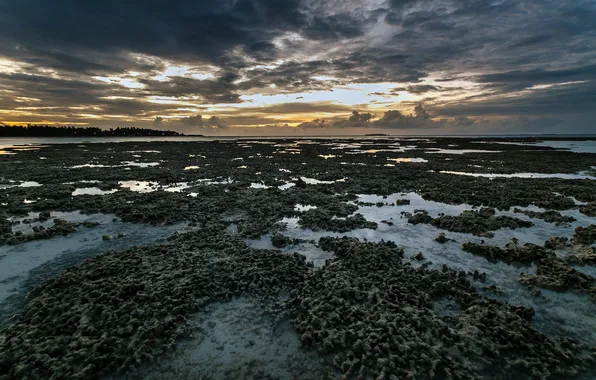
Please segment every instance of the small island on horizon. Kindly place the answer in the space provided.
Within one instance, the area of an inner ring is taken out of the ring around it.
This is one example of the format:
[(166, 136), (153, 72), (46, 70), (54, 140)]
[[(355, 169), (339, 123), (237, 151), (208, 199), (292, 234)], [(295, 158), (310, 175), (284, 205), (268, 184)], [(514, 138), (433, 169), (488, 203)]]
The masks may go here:
[(201, 137), (204, 135), (187, 135), (174, 131), (149, 129), (133, 127), (122, 127), (106, 129), (95, 127), (54, 126), (50, 125), (36, 125), (16, 126), (0, 125), (0, 137), (165, 137), (192, 136)]

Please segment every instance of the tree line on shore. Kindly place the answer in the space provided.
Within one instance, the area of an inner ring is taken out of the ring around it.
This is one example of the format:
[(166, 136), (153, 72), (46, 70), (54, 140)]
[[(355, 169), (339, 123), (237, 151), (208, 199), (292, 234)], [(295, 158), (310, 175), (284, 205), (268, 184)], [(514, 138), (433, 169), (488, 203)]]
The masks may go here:
[(173, 131), (149, 129), (132, 127), (122, 127), (106, 129), (95, 127), (56, 126), (50, 125), (40, 125), (10, 126), (0, 124), (0, 137), (127, 137), (138, 136), (142, 137), (163, 136), (184, 136), (184, 134)]

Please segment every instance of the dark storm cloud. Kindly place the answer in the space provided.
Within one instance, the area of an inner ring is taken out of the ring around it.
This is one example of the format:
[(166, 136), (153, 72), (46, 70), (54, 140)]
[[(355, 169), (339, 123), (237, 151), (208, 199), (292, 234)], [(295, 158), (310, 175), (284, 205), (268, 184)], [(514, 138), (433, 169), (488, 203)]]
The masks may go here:
[(537, 69), (524, 71), (520, 70), (510, 71), (499, 73), (482, 75), (475, 78), (476, 81), (482, 83), (507, 83), (536, 84), (564, 82), (583, 80), (596, 80), (596, 64), (573, 68), (557, 70), (551, 70)]
[(26, 48), (52, 46), (65, 51), (73, 52), (90, 49), (105, 50), (115, 53), (119, 51), (131, 51), (175, 59), (185, 57), (216, 62), (237, 46), (253, 46), (278, 34), (283, 30), (291, 30), (303, 26), (305, 22), (303, 15), (299, 12), (299, 0), (278, 1), (274, 0), (235, 1), (205, 0), (201, 1), (177, 0), (166, 2), (154, 0), (134, 1), (94, 1), (74, 2), (70, 0), (21, 0), (17, 2), (4, 0), (1, 20), (6, 31), (3, 35), (4, 44), (12, 42)]
[(476, 116), (489, 115), (496, 116), (505, 114), (514, 115), (537, 116), (545, 115), (556, 116), (590, 114), (594, 115), (594, 106), (596, 102), (596, 81), (562, 85), (531, 91), (512, 97), (502, 97), (439, 107), (435, 111), (441, 116), (450, 116), (463, 115)]
[(174, 0), (166, 2), (156, 0), (134, 1), (91, 1), (77, 2), (70, 0), (0, 0), (0, 21), (4, 28), (0, 38), (3, 54), (22, 58), (26, 61), (60, 69), (81, 72), (103, 72), (122, 68), (123, 63), (133, 66), (132, 60), (125, 55), (129, 52), (139, 53), (180, 61), (200, 61), (240, 68), (248, 64), (242, 59), (238, 59), (236, 48), (240, 48), (247, 59), (266, 61), (274, 59), (278, 50), (271, 40), (288, 32), (299, 32), (313, 39), (330, 39), (358, 37), (364, 32), (365, 20), (352, 18), (348, 13), (325, 15), (310, 14), (301, 0), (204, 0), (200, 1)]
[(185, 77), (173, 77), (167, 81), (161, 81), (145, 78), (138, 79), (138, 82), (145, 86), (142, 91), (143, 94), (149, 96), (168, 96), (175, 97), (195, 95), (200, 95), (203, 99), (203, 103), (209, 104), (230, 103), (237, 103), (241, 102), (240, 95), (235, 92), (236, 86), (232, 83), (238, 77), (234, 74), (225, 74), (214, 80), (207, 79), (203, 80)]

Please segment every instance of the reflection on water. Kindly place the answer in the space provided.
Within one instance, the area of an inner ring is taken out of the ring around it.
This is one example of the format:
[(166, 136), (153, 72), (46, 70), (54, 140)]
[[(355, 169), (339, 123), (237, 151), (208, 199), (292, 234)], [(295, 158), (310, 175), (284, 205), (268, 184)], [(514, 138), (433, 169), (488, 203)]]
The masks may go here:
[(549, 178), (572, 179), (585, 179), (596, 180), (595, 176), (584, 174), (551, 173), (521, 173), (505, 174), (483, 173), (477, 173), (454, 171), (440, 171), (440, 173), (478, 177), (493, 178)]
[(296, 204), (294, 208), (295, 211), (299, 212), (303, 212), (308, 211), (313, 209), (317, 209), (317, 206), (312, 205), (308, 205)]
[(391, 161), (398, 163), (426, 163), (429, 161), (428, 160), (421, 158), (389, 158), (386, 160)]
[(546, 141), (532, 142), (526, 142), (504, 141), (483, 141), (478, 143), (496, 144), (513, 145), (525, 146), (548, 147), (559, 149), (563, 149), (568, 150), (575, 153), (596, 153), (596, 140), (576, 141), (564, 141), (544, 140)]
[(93, 164), (86, 164), (76, 165), (71, 167), (72, 169), (87, 168), (108, 168), (113, 167), (111, 168), (122, 167), (134, 167), (145, 168), (158, 166), (161, 164), (158, 162), (146, 162), (125, 161), (120, 165), (115, 165)]
[(117, 189), (109, 190), (102, 190), (96, 187), (89, 187), (87, 188), (77, 188), (74, 192), (73, 190), (72, 196), (87, 195), (105, 195), (112, 194), (118, 191)]
[(39, 187), (43, 185), (39, 183), (34, 181), (25, 181), (18, 184), (16, 184), (16, 181), (7, 181), (11, 184), (0, 184), (0, 190), (15, 187), (24, 187), (22, 188), (31, 187)]
[(345, 182), (346, 180), (346, 178), (338, 179), (339, 180), (325, 181), (319, 180), (312, 178), (304, 177), (300, 177), (301, 180), (306, 183), (309, 184), (315, 185), (320, 184), (332, 184), (338, 182)]
[(427, 149), (426, 153), (445, 154), (457, 154), (457, 155), (473, 153), (502, 153), (502, 151), (492, 150), (467, 149), (462, 149), (458, 150), (452, 149), (448, 149), (430, 148), (432, 149)]

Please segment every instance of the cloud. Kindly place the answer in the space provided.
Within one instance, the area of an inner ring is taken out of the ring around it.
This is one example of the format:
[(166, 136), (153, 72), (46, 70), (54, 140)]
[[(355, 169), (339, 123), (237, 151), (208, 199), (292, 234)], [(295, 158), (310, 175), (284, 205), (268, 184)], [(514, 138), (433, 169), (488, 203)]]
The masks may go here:
[(187, 127), (209, 128), (212, 129), (223, 129), (228, 127), (224, 124), (222, 120), (215, 116), (209, 117), (211, 118), (206, 119), (201, 115), (197, 115), (193, 116), (185, 117), (178, 121)]
[[(495, 117), (532, 121), (542, 116), (581, 123), (596, 115), (593, 106), (596, 94), (596, 6), (593, 1), (519, 0), (488, 2), (481, 0), (390, 0), (386, 1), (240, 0), (169, 1), (167, 6), (156, 0), (148, 0), (141, 3), (128, 1), (0, 0), (0, 21), (4, 30), (0, 35), (0, 116), (4, 121), (101, 122), (150, 122), (160, 115), (165, 115), (164, 124), (186, 126), (180, 118), (214, 105), (229, 123), (271, 122), (274, 112), (291, 114), (285, 119), (300, 121), (326, 114), (343, 116), (326, 118), (325, 126), (420, 129), (459, 125), (463, 128), (482, 128), (477, 119)], [(336, 90), (355, 84), (392, 84), (369, 93), (389, 99), (376, 118), (366, 105), (325, 104), (300, 102), (261, 107), (248, 104), (251, 95), (287, 95), (293, 99), (311, 93)], [(397, 113), (407, 102), (425, 101), (426, 107), (407, 115)], [(188, 74), (162, 75), (170, 66), (187, 66)], [(399, 92), (402, 103), (390, 102)], [(347, 115), (356, 107), (358, 114)]]
[(349, 122), (354, 123), (365, 123), (371, 120), (373, 116), (369, 113), (360, 113), (357, 111), (353, 111), (351, 116), (348, 119)]
[(390, 129), (422, 129), (437, 128), (443, 126), (444, 122), (431, 120), (430, 116), (422, 104), (417, 104), (414, 109), (412, 114), (404, 114), (400, 111), (396, 110), (391, 110), (384, 112), (382, 116), (377, 120), (373, 120), (374, 116), (370, 113), (361, 113), (357, 111), (352, 111), (352, 114), (347, 119), (337, 118), (329, 120), (323, 119), (318, 119), (299, 125), (300, 128), (344, 128), (367, 128)]

